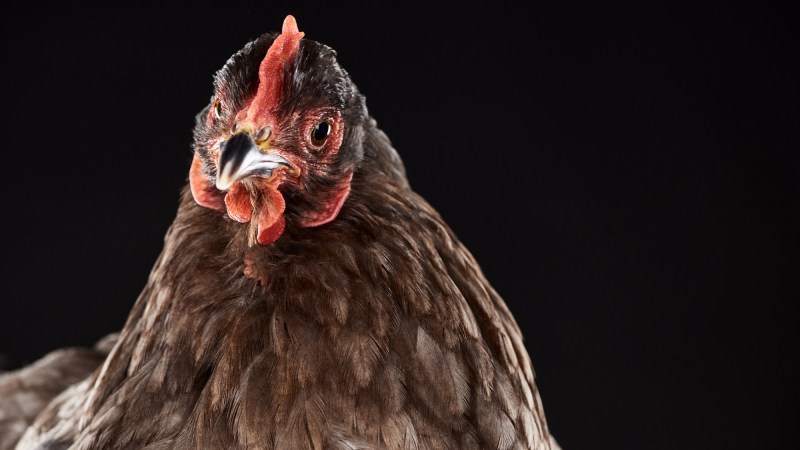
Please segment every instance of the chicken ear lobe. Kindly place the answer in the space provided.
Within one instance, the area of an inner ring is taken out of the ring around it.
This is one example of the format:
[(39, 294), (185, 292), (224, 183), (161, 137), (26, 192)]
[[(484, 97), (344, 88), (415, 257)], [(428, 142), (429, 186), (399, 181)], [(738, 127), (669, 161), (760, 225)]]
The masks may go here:
[(221, 211), (226, 211), (224, 196), (208, 178), (204, 173), (201, 159), (195, 153), (192, 163), (189, 176), (190, 180), (190, 188), (195, 202), (204, 207)]
[(299, 221), (300, 226), (305, 227), (317, 227), (328, 223), (334, 220), (337, 216), (345, 202), (350, 192), (351, 183), (353, 174), (351, 169), (346, 177), (320, 209), (306, 213)]

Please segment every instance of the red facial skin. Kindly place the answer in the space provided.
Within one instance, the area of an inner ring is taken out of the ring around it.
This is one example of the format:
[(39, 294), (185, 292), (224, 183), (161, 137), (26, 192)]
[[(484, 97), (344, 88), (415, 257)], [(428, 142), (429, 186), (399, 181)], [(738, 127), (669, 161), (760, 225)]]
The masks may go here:
[[(308, 163), (305, 158), (288, 154), (276, 148), (268, 148), (269, 152), (277, 153), (289, 161), (295, 169), (277, 168), (270, 178), (249, 177), (233, 184), (227, 193), (220, 192), (202, 170), (202, 162), (196, 154), (190, 172), (190, 185), (195, 201), (201, 206), (226, 212), (231, 219), (243, 223), (248, 223), (256, 216), (257, 225), (256, 242), (261, 245), (268, 245), (278, 240), (284, 231), (285, 225), (284, 213), (286, 205), (283, 195), (279, 189), (284, 183), (296, 183), (296, 177), (301, 177), (315, 166), (324, 163), (339, 150), (344, 135), (340, 112), (325, 108), (306, 113), (302, 123), (304, 141), (298, 144), (314, 159), (315, 163)], [(255, 132), (269, 126), (273, 136), (281, 136), (280, 121), (276, 114), (276, 105), (281, 105), (284, 79), (284, 63), (294, 59), (299, 49), (299, 43), (304, 34), (299, 31), (293, 17), (288, 15), (284, 22), (282, 33), (273, 42), (259, 68), (259, 84), (256, 94), (246, 107), (236, 115), (237, 128)], [(314, 227), (323, 225), (335, 219), (349, 194), (352, 175), (351, 170), (340, 185), (324, 203), (321, 209), (305, 213), (298, 221), (301, 227)], [(329, 121), (331, 131), (325, 143), (318, 148), (312, 145), (309, 138), (311, 132), (320, 121)], [(212, 147), (209, 153), (217, 162), (219, 158), (219, 147)], [(209, 112), (209, 120), (215, 120), (215, 104)]]

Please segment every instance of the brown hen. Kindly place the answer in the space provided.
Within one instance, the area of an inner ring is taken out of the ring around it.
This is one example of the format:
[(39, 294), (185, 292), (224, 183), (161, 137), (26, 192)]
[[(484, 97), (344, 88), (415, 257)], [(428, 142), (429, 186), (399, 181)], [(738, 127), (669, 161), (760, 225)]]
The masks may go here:
[(329, 47), (304, 38), (289, 15), (280, 34), (266, 34), (247, 44), (218, 71), (212, 101), (197, 117), (189, 181), (160, 256), (116, 343), (104, 359), (104, 350), (63, 355), (0, 378), (0, 448), (36, 449), (199, 448), (203, 449), (386, 448), (431, 449), (557, 449), (549, 434), (531, 366), (518, 325), (473, 258), (433, 208), (410, 188), (399, 156), (367, 112), (365, 101)]

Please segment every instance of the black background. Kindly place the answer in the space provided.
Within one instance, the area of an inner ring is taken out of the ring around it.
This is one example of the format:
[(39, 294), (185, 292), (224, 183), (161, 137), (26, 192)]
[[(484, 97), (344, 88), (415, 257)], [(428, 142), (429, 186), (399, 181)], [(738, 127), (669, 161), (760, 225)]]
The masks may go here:
[(4, 7), (2, 32), (3, 270), (0, 310), (0, 349), (6, 369), (20, 366), (59, 346), (87, 345), (121, 325), (147, 277), (176, 208), (178, 191), (186, 179), (194, 114), (210, 99), (212, 74), (250, 38), (279, 28), (286, 13), (294, 14), (307, 37), (332, 45), (368, 101), (368, 107), (403, 156), (412, 183), (441, 213), (475, 255), (520, 322), (534, 363), (550, 426), (565, 449), (786, 448), (797, 443), (798, 371), (796, 300), (800, 181), (798, 115), (798, 47), (794, 45), (796, 17), (768, 6), (733, 6), (724, 2), (681, 10), (660, 2), (641, 6), (581, 6), (509, 8), (500, 3), (433, 8), (429, 5), (342, 4), (333, 1), (311, 5), (220, 3), (179, 8), (153, 3), (127, 9), (30, 6)]

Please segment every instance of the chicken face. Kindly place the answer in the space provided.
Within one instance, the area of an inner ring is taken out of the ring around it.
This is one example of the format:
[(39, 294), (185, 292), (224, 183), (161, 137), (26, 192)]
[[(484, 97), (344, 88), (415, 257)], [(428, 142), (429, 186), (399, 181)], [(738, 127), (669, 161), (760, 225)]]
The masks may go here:
[(366, 120), (364, 100), (336, 60), (333, 50), (316, 42), (304, 40), (293, 17), (287, 16), (280, 35), (264, 35), (234, 55), (216, 75), (215, 92), (209, 105), (198, 115), (195, 130), (195, 154), (190, 172), (190, 185), (195, 201), (202, 206), (225, 212), (232, 220), (251, 224), (251, 243), (266, 245), (275, 242), (288, 226), (316, 227), (334, 220), (348, 196), (355, 166), (362, 156), (361, 127)]

